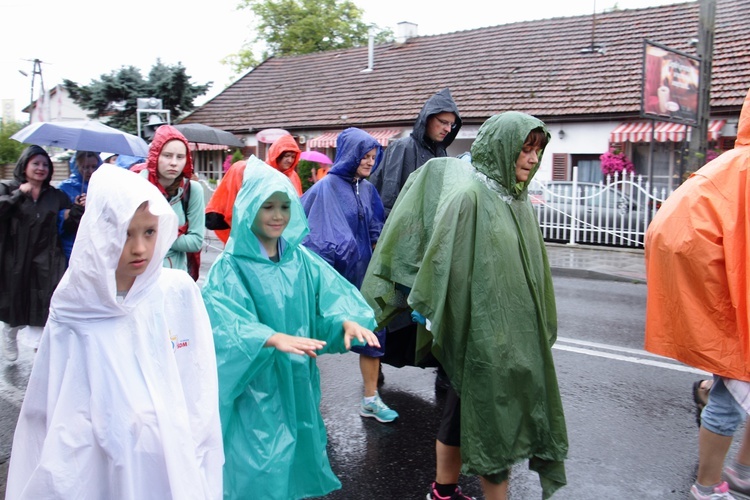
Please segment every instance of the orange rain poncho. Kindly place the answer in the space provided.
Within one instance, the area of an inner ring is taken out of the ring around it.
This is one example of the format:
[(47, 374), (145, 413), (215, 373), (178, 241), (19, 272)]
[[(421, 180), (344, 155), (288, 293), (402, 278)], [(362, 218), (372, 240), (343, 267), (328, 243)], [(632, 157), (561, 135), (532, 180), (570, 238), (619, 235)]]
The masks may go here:
[(214, 230), (217, 237), (226, 245), (228, 239), (230, 234), (232, 218), (232, 211), (235, 200), (243, 181), (244, 172), (247, 162), (243, 160), (234, 163), (227, 171), (218, 187), (214, 192), (206, 206), (205, 213), (210, 214), (214, 213), (219, 215), (229, 228), (225, 229), (213, 229), (207, 217), (207, 227)]
[(750, 288), (748, 265), (750, 258), (750, 231), (748, 215), (750, 202), (750, 93), (747, 94), (740, 117), (735, 149), (726, 152), (696, 172), (665, 201), (648, 229), (645, 252), (648, 288), (645, 349), (675, 359), (694, 367), (731, 379), (750, 381), (750, 310), (747, 305)]
[[(287, 176), (292, 183), (299, 196), (303, 194), (301, 181), (296, 171), (296, 168), (300, 160), (301, 151), (293, 137), (290, 135), (284, 135), (275, 141), (270, 147), (266, 156), (266, 163)], [(280, 168), (277, 162), (278, 158), (285, 152), (293, 152), (297, 155), (291, 167), (285, 171)]]

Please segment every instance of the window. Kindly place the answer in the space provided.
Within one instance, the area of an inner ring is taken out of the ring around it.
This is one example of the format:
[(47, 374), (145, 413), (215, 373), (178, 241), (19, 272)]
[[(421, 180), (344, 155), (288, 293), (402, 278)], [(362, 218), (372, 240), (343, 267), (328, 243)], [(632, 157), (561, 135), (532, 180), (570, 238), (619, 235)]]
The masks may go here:
[(572, 155), (572, 165), (578, 167), (578, 182), (586, 182), (597, 183), (604, 180), (600, 165), (600, 155), (582, 154), (577, 155)]

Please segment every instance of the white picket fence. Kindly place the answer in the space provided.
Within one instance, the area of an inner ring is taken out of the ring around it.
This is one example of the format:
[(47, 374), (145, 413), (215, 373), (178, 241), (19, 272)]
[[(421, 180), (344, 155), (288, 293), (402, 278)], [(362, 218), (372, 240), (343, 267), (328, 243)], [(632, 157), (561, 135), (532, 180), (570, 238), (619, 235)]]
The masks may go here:
[(650, 188), (648, 181), (639, 175), (630, 174), (610, 176), (600, 183), (578, 183), (577, 167), (573, 167), (573, 181), (532, 181), (529, 192), (545, 241), (643, 248), (646, 230), (660, 205), (670, 193), (666, 188)]

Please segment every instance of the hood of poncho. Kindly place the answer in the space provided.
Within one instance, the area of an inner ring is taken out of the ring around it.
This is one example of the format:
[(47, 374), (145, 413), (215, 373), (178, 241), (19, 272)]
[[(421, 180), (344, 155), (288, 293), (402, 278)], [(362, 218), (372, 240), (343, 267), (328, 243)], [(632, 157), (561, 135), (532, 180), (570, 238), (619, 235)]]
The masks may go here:
[(495, 181), (510, 194), (516, 198), (525, 197), (530, 183), (541, 165), (543, 150), (539, 155), (538, 162), (525, 182), (516, 182), (515, 165), (526, 138), (531, 131), (538, 128), (543, 130), (549, 141), (550, 135), (544, 123), (540, 120), (527, 114), (518, 112), (507, 112), (490, 117), (480, 128), (471, 149), (471, 161), (476, 170), (484, 174)]
[(150, 145), (146, 163), (146, 167), (152, 175), (158, 174), (158, 159), (161, 152), (166, 143), (175, 140), (179, 140), (184, 143), (187, 151), (186, 163), (183, 169), (182, 173), (187, 180), (192, 177), (194, 169), (188, 141), (180, 131), (170, 125), (163, 125), (158, 128)]
[(242, 185), (236, 197), (233, 210), (231, 232), (225, 251), (234, 255), (251, 257), (266, 260), (260, 249), (260, 243), (251, 229), (256, 216), (262, 205), (273, 193), (280, 192), (286, 194), (290, 200), (290, 220), (282, 236), (288, 247), (297, 247), (308, 232), (307, 220), (295, 189), (285, 175), (260, 160), (252, 155), (247, 161)]
[(370, 174), (371, 175), (375, 172), (382, 158), (382, 147), (375, 138), (366, 132), (360, 129), (352, 127), (345, 130), (337, 137), (337, 148), (335, 160), (328, 173), (348, 179), (353, 179), (362, 159), (370, 150), (375, 149), (377, 150), (374, 164)]
[[(266, 159), (266, 163), (282, 173), (293, 172), (298, 163), (299, 163), (301, 152), (294, 138), (290, 135), (284, 135), (275, 141), (270, 147), (267, 153)], [(282, 172), (278, 164), (278, 158), (285, 152), (295, 152), (295, 158), (291, 167), (285, 171)]]
[(452, 97), (449, 89), (445, 88), (433, 95), (426, 101), (415, 122), (413, 130), (411, 134), (415, 140), (429, 148), (430, 150), (434, 150), (434, 142), (426, 136), (427, 124), (429, 117), (445, 112), (452, 112), (456, 117), (455, 121), (456, 125), (446, 136), (440, 144), (446, 149), (452, 144), (461, 128), (462, 122), (458, 111), (458, 107)]
[[(60, 321), (70, 318), (93, 320), (127, 314), (131, 311), (157, 282), (162, 268), (162, 261), (177, 235), (177, 220), (174, 212), (159, 191), (143, 177), (112, 165), (104, 164), (90, 178), (86, 209), (80, 223), (70, 260), (70, 264), (52, 299), (50, 316)], [(144, 273), (138, 276), (122, 304), (117, 303), (115, 273), (126, 239), (128, 226), (137, 208), (147, 200), (150, 212), (159, 218), (157, 241), (153, 256)]]

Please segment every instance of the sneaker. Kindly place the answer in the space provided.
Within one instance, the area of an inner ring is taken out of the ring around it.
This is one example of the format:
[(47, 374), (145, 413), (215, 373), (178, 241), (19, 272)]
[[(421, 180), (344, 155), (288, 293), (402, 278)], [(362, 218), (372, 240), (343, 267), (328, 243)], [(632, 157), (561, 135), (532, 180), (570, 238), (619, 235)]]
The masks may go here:
[(462, 493), (461, 488), (457, 486), (456, 489), (450, 497), (444, 496), (439, 495), (436, 490), (436, 484), (437, 483), (433, 482), (430, 487), (430, 491), (427, 495), (426, 499), (429, 500), (475, 500), (475, 497), (470, 497)]
[(700, 492), (695, 484), (691, 487), (690, 494), (690, 498), (697, 500), (737, 500), (729, 492), (729, 487), (727, 482), (725, 481), (714, 488), (714, 492), (707, 495)]
[(377, 393), (375, 395), (375, 400), (369, 403), (365, 403), (364, 399), (363, 399), (360, 410), (360, 415), (363, 417), (371, 417), (382, 423), (388, 423), (393, 421), (398, 417), (398, 413), (390, 408), (385, 404)]
[(14, 362), (18, 359), (17, 329), (3, 329), (2, 337), (2, 347), (4, 356), (7, 361)]
[(742, 479), (732, 465), (728, 465), (723, 469), (722, 479), (728, 484), (729, 490), (736, 498), (743, 499), (750, 499), (750, 480), (746, 479)]

